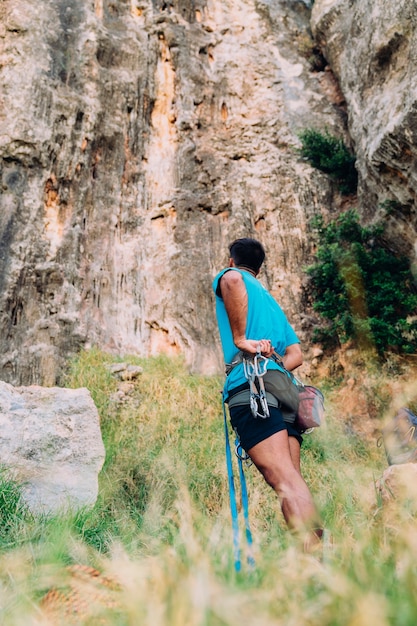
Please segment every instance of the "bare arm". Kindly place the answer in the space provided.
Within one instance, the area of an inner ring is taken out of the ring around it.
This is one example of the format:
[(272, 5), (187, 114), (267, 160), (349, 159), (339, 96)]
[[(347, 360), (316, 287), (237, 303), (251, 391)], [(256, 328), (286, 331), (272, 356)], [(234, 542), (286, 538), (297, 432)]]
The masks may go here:
[(301, 349), (300, 344), (296, 343), (287, 346), (285, 353), (283, 357), (283, 363), (286, 369), (290, 371), (300, 366), (303, 362), (303, 357)]
[(272, 348), (270, 340), (262, 339), (246, 339), (246, 327), (248, 307), (248, 298), (246, 289), (242, 275), (236, 271), (228, 271), (221, 277), (220, 284), (220, 290), (225, 306), (232, 332), (234, 343), (238, 349), (253, 354), (255, 354), (259, 348), (264, 355), (269, 356), (272, 354)]

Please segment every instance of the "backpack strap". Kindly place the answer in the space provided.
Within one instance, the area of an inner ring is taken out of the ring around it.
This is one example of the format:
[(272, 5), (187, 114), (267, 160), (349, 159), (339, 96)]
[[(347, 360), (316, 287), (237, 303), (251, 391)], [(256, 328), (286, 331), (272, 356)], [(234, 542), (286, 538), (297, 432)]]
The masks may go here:
[[(241, 406), (250, 404), (251, 393), (249, 387), (234, 394), (228, 398), (227, 402), (229, 409), (236, 406)], [(267, 391), (265, 392), (266, 400), (268, 405), (276, 408), (280, 408), (280, 403), (278, 399), (273, 395)]]

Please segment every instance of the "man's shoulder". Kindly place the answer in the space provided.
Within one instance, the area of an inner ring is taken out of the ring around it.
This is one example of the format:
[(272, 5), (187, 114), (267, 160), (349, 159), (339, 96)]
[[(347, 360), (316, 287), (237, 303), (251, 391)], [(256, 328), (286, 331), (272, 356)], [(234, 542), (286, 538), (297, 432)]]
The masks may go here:
[[(235, 277), (237, 275), (242, 277), (242, 273), (236, 268), (232, 267), (227, 267), (220, 271), (216, 276), (213, 281), (213, 289), (217, 296), (221, 297), (220, 286), (220, 281), (224, 275), (230, 272), (232, 272)], [(233, 274), (228, 274), (230, 276)]]

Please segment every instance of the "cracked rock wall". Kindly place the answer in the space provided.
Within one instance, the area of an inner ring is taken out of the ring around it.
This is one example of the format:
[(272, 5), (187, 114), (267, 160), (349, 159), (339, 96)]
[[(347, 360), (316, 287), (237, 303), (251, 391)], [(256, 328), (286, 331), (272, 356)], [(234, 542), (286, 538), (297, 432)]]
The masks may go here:
[(227, 244), (237, 236), (252, 235), (261, 239), (269, 255), (262, 279), (282, 303), (302, 338), (309, 339), (309, 322), (303, 302), (303, 267), (312, 254), (307, 222), (314, 214), (335, 209), (334, 191), (325, 176), (311, 169), (296, 153), (298, 131), (313, 124), (343, 133), (340, 106), (323, 91), (323, 73), (313, 73), (302, 49), (311, 16), (306, 2), (296, 0), (38, 0), (3, 0), (0, 7), (0, 154), (1, 163), (0, 252), (0, 378), (14, 384), (56, 385), (68, 357), (84, 346), (95, 345), (118, 354), (183, 354), (193, 370), (209, 373), (222, 371), (211, 287), (212, 278), (227, 260)]
[(409, 256), (417, 271), (417, 212), (416, 208), (417, 188), (417, 0), (362, 0), (356, 3), (349, 0), (315, 0), (312, 12), (312, 30), (337, 77), (346, 101), (349, 131), (357, 158), (359, 177), (358, 200), (361, 213), (364, 219), (371, 221), (377, 217), (384, 217), (388, 223), (390, 244), (398, 251)]

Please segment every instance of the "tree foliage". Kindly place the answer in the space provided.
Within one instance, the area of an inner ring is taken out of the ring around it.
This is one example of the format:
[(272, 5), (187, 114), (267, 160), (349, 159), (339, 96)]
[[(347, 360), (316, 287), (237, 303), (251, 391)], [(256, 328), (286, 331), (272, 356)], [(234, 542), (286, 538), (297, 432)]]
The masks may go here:
[(381, 238), (384, 228), (381, 224), (368, 227), (361, 226), (356, 211), (350, 209), (326, 226), (321, 217), (315, 219), (313, 225), (318, 235), (318, 245), (316, 262), (306, 270), (311, 277), (314, 308), (327, 322), (327, 326), (315, 332), (315, 339), (331, 345), (354, 339), (361, 345), (372, 345), (380, 355), (391, 349), (406, 354), (417, 350), (417, 292), (409, 261), (405, 256), (397, 256), (382, 244)]
[(299, 137), (302, 143), (300, 150), (300, 154), (313, 165), (312, 166), (328, 174), (331, 178), (335, 180), (341, 193), (347, 195), (356, 192), (358, 179), (355, 163), (356, 159), (351, 153), (345, 145), (342, 140), (331, 135), (327, 130), (323, 133), (314, 129), (305, 129), (299, 133)]

